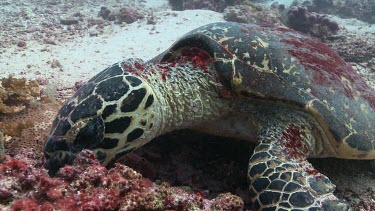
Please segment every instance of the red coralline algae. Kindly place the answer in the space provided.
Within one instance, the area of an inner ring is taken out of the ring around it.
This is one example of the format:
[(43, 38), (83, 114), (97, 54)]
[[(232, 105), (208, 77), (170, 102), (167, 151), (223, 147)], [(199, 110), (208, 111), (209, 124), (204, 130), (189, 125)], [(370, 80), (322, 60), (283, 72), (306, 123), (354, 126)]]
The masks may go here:
[(306, 171), (306, 173), (314, 175), (317, 175), (319, 172), (315, 169), (311, 168), (313, 169), (308, 168), (304, 170)]
[(218, 199), (207, 200), (194, 194), (190, 194), (183, 190), (175, 187), (171, 187), (165, 183), (158, 185), (155, 184), (130, 168), (121, 164), (117, 163), (109, 170), (102, 166), (95, 158), (93, 153), (86, 150), (82, 152), (77, 156), (72, 165), (66, 166), (60, 169), (54, 178), (50, 177), (45, 169), (40, 165), (44, 158), (40, 152), (31, 157), (29, 152), (25, 149), (24, 152), (19, 154), (15, 157), (6, 156), (4, 161), (0, 165), (0, 208), (8, 210), (121, 210), (171, 210), (210, 209), (210, 207), (229, 208), (224, 210), (242, 210), (243, 206), (243, 202), (241, 198), (230, 194), (218, 197)]
[(294, 158), (303, 158), (306, 156), (306, 152), (303, 151), (302, 137), (303, 132), (301, 129), (294, 125), (290, 125), (287, 129), (286, 131), (282, 131), (282, 137), (285, 141), (284, 140), (283, 145), (289, 150), (288, 152), (288, 156)]
[(194, 68), (200, 68), (205, 72), (209, 72), (208, 64), (209, 66), (213, 61), (213, 60), (209, 55), (209, 54), (201, 49), (196, 48), (192, 48), (190, 49), (184, 49), (177, 53), (173, 53), (177, 56), (173, 56), (164, 62), (163, 63), (163, 64), (170, 63), (172, 67), (173, 66), (178, 65), (183, 65), (187, 63), (191, 63), (192, 64)]

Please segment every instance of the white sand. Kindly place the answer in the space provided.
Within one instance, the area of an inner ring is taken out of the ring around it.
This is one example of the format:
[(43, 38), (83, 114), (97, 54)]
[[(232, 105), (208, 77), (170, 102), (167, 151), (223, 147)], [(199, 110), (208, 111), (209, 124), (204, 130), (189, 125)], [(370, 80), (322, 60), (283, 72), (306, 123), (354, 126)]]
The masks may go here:
[[(26, 49), (21, 49), (17, 46), (7, 49), (5, 53), (1, 54), (0, 65), (0, 77), (6, 77), (11, 74), (17, 77), (25, 77), (30, 79), (45, 78), (54, 83), (58, 83), (61, 86), (71, 87), (76, 81), (88, 79), (108, 66), (123, 59), (135, 57), (148, 60), (162, 52), (182, 35), (195, 28), (210, 23), (224, 21), (222, 14), (206, 10), (190, 10), (178, 12), (166, 9), (167, 0), (158, 0), (160, 1), (149, 0), (146, 4), (147, 7), (153, 8), (154, 14), (157, 19), (156, 25), (147, 25), (146, 20), (142, 20), (125, 26), (114, 25), (110, 26), (109, 34), (107, 29), (104, 34), (97, 37), (90, 37), (87, 32), (86, 36), (58, 45), (50, 45), (40, 44), (35, 41), (28, 41)], [(48, 61), (57, 60), (62, 64), (62, 72), (57, 68), (52, 68)], [(48, 51), (42, 51), (43, 48)]]

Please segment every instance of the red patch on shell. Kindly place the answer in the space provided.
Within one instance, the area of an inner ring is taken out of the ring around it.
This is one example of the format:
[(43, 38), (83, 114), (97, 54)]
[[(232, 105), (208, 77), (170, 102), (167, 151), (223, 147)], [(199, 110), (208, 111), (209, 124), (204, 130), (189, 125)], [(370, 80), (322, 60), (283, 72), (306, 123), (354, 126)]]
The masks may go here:
[[(316, 39), (310, 38), (305, 38), (297, 36), (293, 36), (281, 40), (281, 42), (294, 46), (288, 50), (287, 50), (289, 54), (295, 57), (304, 66), (306, 71), (312, 72), (313, 79), (312, 82), (321, 86), (328, 87), (332, 87), (342, 93), (349, 98), (353, 98), (357, 96), (357, 92), (353, 92), (353, 89), (358, 91), (359, 95), (367, 101), (371, 107), (375, 109), (375, 95), (370, 93), (370, 88), (361, 76), (334, 51), (330, 48)], [(349, 84), (343, 82), (343, 78), (347, 80)], [(348, 87), (349, 85), (353, 88)]]

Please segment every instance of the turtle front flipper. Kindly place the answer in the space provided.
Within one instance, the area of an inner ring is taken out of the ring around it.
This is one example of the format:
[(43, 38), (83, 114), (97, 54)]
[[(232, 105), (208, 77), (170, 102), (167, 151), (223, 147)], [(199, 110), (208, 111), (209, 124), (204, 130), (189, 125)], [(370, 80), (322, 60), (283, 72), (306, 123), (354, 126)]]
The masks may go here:
[(309, 126), (302, 123), (292, 123), (276, 122), (272, 120), (271, 124), (264, 125), (259, 133), (259, 144), (256, 148), (249, 162), (248, 176), (251, 182), (250, 191), (255, 210), (349, 210), (350, 208), (347, 203), (338, 199), (333, 193), (335, 186), (326, 176), (320, 173), (307, 161), (307, 157), (315, 144)]

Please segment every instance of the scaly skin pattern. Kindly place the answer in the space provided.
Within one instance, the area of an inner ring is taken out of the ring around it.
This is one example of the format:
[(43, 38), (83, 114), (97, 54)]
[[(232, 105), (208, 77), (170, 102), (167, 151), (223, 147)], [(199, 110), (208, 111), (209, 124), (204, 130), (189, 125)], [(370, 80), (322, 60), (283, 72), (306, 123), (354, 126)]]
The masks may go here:
[(255, 210), (290, 210), (294, 209), (311, 210), (349, 210), (349, 206), (344, 202), (339, 200), (333, 194), (335, 187), (326, 176), (318, 172), (307, 160), (316, 142), (315, 138), (312, 131), (316, 131), (320, 130), (319, 125), (314, 122), (309, 122), (310, 116), (307, 114), (299, 114), (286, 109), (281, 108), (277, 110), (264, 107), (257, 114), (258, 122), (261, 123), (259, 134), (259, 143), (249, 161), (248, 177), (251, 182), (250, 191)]
[(46, 167), (52, 175), (62, 166), (71, 163), (77, 153), (85, 149), (92, 150), (100, 162), (104, 165), (147, 143), (155, 137), (172, 130), (184, 128), (197, 129), (218, 135), (251, 140), (256, 136), (258, 145), (250, 159), (248, 173), (252, 201), (256, 210), (346, 210), (350, 209), (345, 202), (338, 200), (333, 194), (335, 187), (328, 178), (317, 171), (307, 161), (307, 157), (337, 157), (355, 159), (375, 159), (375, 93), (357, 73), (327, 46), (305, 35), (288, 29), (232, 23), (216, 23), (201, 27), (185, 35), (163, 53), (147, 62), (137, 59), (130, 59), (113, 65), (95, 76), (79, 89), (75, 95), (65, 104), (56, 117), (44, 149), (47, 160)]

